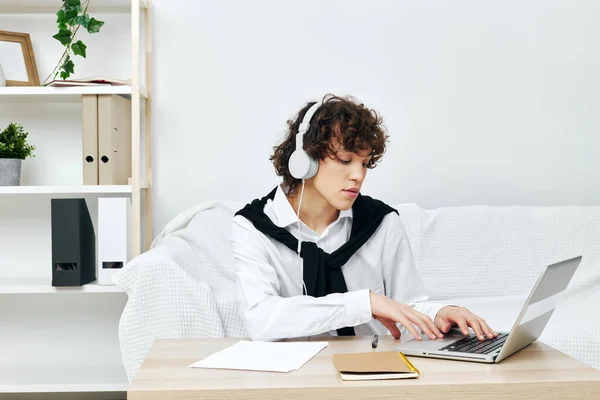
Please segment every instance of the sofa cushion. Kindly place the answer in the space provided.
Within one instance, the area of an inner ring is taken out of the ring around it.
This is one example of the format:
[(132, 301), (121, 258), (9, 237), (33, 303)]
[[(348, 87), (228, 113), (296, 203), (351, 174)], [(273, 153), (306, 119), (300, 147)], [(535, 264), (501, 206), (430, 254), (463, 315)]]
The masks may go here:
[[(600, 369), (600, 314), (594, 310), (600, 301), (600, 207), (454, 207), (426, 210), (414, 204), (401, 204), (396, 207), (403, 220), (413, 251), (416, 265), (433, 300), (465, 306), (483, 317), (497, 330), (509, 330), (541, 270), (547, 264), (582, 254), (582, 263), (542, 336), (541, 340), (590, 365)], [(132, 378), (154, 339), (158, 337), (221, 336), (244, 336), (245, 332), (236, 311), (235, 280), (229, 235), (233, 216), (245, 203), (232, 201), (210, 201), (186, 210), (171, 220), (153, 241), (152, 248), (129, 263), (114, 279), (128, 294), (129, 298), (120, 323), (121, 346), (128, 377)]]
[(433, 300), (454, 298), (522, 295), (530, 291), (543, 268), (548, 264), (581, 255), (583, 259), (570, 287), (570, 291), (600, 289), (600, 207), (578, 207), (574, 206), (556, 207), (501, 207), (479, 206), (449, 207), (430, 210), (423, 209), (414, 204), (402, 204), (396, 206), (407, 230), (417, 267)]

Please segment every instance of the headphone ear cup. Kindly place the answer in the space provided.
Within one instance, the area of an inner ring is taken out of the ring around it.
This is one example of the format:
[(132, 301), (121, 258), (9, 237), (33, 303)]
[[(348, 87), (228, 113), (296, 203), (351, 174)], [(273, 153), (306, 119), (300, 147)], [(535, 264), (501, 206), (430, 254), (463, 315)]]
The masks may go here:
[(314, 103), (306, 112), (298, 128), (298, 132), (295, 137), (295, 141), (296, 149), (291, 155), (288, 161), (288, 170), (293, 177), (297, 179), (306, 179), (314, 177), (318, 170), (318, 161), (309, 156), (303, 149), (303, 136), (309, 129), (310, 125), (310, 121), (313, 115), (322, 104), (317, 102)]
[(309, 156), (302, 150), (296, 150), (291, 154), (288, 164), (288, 168), (292, 176), (297, 179), (306, 179), (306, 175), (311, 171), (311, 161)]
[(315, 176), (318, 170), (319, 166), (318, 161), (311, 157), (310, 158), (307, 154), (307, 158), (309, 159), (309, 168), (307, 174), (306, 173), (305, 179), (307, 179), (311, 178)]

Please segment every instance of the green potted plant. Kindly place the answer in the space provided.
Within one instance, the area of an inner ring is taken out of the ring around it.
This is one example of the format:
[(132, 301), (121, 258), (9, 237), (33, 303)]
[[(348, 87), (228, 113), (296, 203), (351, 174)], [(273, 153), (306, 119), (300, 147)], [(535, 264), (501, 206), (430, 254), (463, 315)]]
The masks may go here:
[(22, 161), (28, 157), (34, 157), (33, 152), (35, 147), (27, 143), (27, 138), (28, 134), (20, 124), (12, 123), (0, 133), (0, 186), (20, 186), (21, 167)]

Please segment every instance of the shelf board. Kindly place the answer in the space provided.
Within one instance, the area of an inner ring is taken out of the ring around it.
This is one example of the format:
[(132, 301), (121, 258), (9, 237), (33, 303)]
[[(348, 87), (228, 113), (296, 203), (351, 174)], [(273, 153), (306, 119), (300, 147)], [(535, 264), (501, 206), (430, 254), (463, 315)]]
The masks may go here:
[(77, 102), (81, 101), (81, 96), (85, 94), (115, 94), (130, 98), (131, 94), (131, 86), (125, 86), (100, 85), (98, 86), (64, 87), (32, 86), (22, 86), (0, 87), (0, 102)]
[[(0, 3), (0, 14), (35, 13), (56, 13), (60, 7), (61, 3), (56, 0), (2, 0)], [(131, 12), (132, 5), (132, 0), (93, 0), (90, 5), (89, 12), (100, 13), (127, 13)], [(140, 0), (140, 8), (144, 9), (147, 8), (147, 0)]]
[(51, 284), (51, 278), (47, 277), (0, 277), (0, 294), (14, 294), (59, 293), (125, 293), (119, 287), (112, 285), (98, 285), (96, 281), (90, 283), (79, 287), (53, 287)]
[(64, 194), (80, 195), (87, 194), (132, 194), (132, 189), (131, 185), (82, 185), (80, 186), (0, 186), (0, 195), (24, 195), (47, 194), (55, 195)]
[(122, 366), (103, 366), (77, 365), (65, 366), (59, 365), (43, 366), (10, 366), (0, 365), (0, 393), (43, 393), (79, 392), (83, 393), (96, 392), (126, 392), (128, 387), (127, 377)]

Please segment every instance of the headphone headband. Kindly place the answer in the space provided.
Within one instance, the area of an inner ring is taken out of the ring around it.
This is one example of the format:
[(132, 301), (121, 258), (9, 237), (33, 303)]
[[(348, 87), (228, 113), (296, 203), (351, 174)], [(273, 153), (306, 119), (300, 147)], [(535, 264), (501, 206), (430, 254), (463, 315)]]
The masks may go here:
[(291, 175), (297, 179), (307, 179), (313, 177), (316, 173), (318, 169), (318, 161), (309, 156), (303, 149), (303, 137), (310, 127), (310, 120), (315, 113), (324, 102), (316, 102), (306, 112), (299, 126), (296, 136), (296, 147), (288, 162), (288, 167)]
[(305, 114), (301, 123), (300, 122), (298, 133), (302, 133), (302, 134), (307, 132), (310, 126), (310, 121), (312, 117), (314, 114), (323, 103), (321, 102), (316, 102), (314, 105), (309, 108)]

